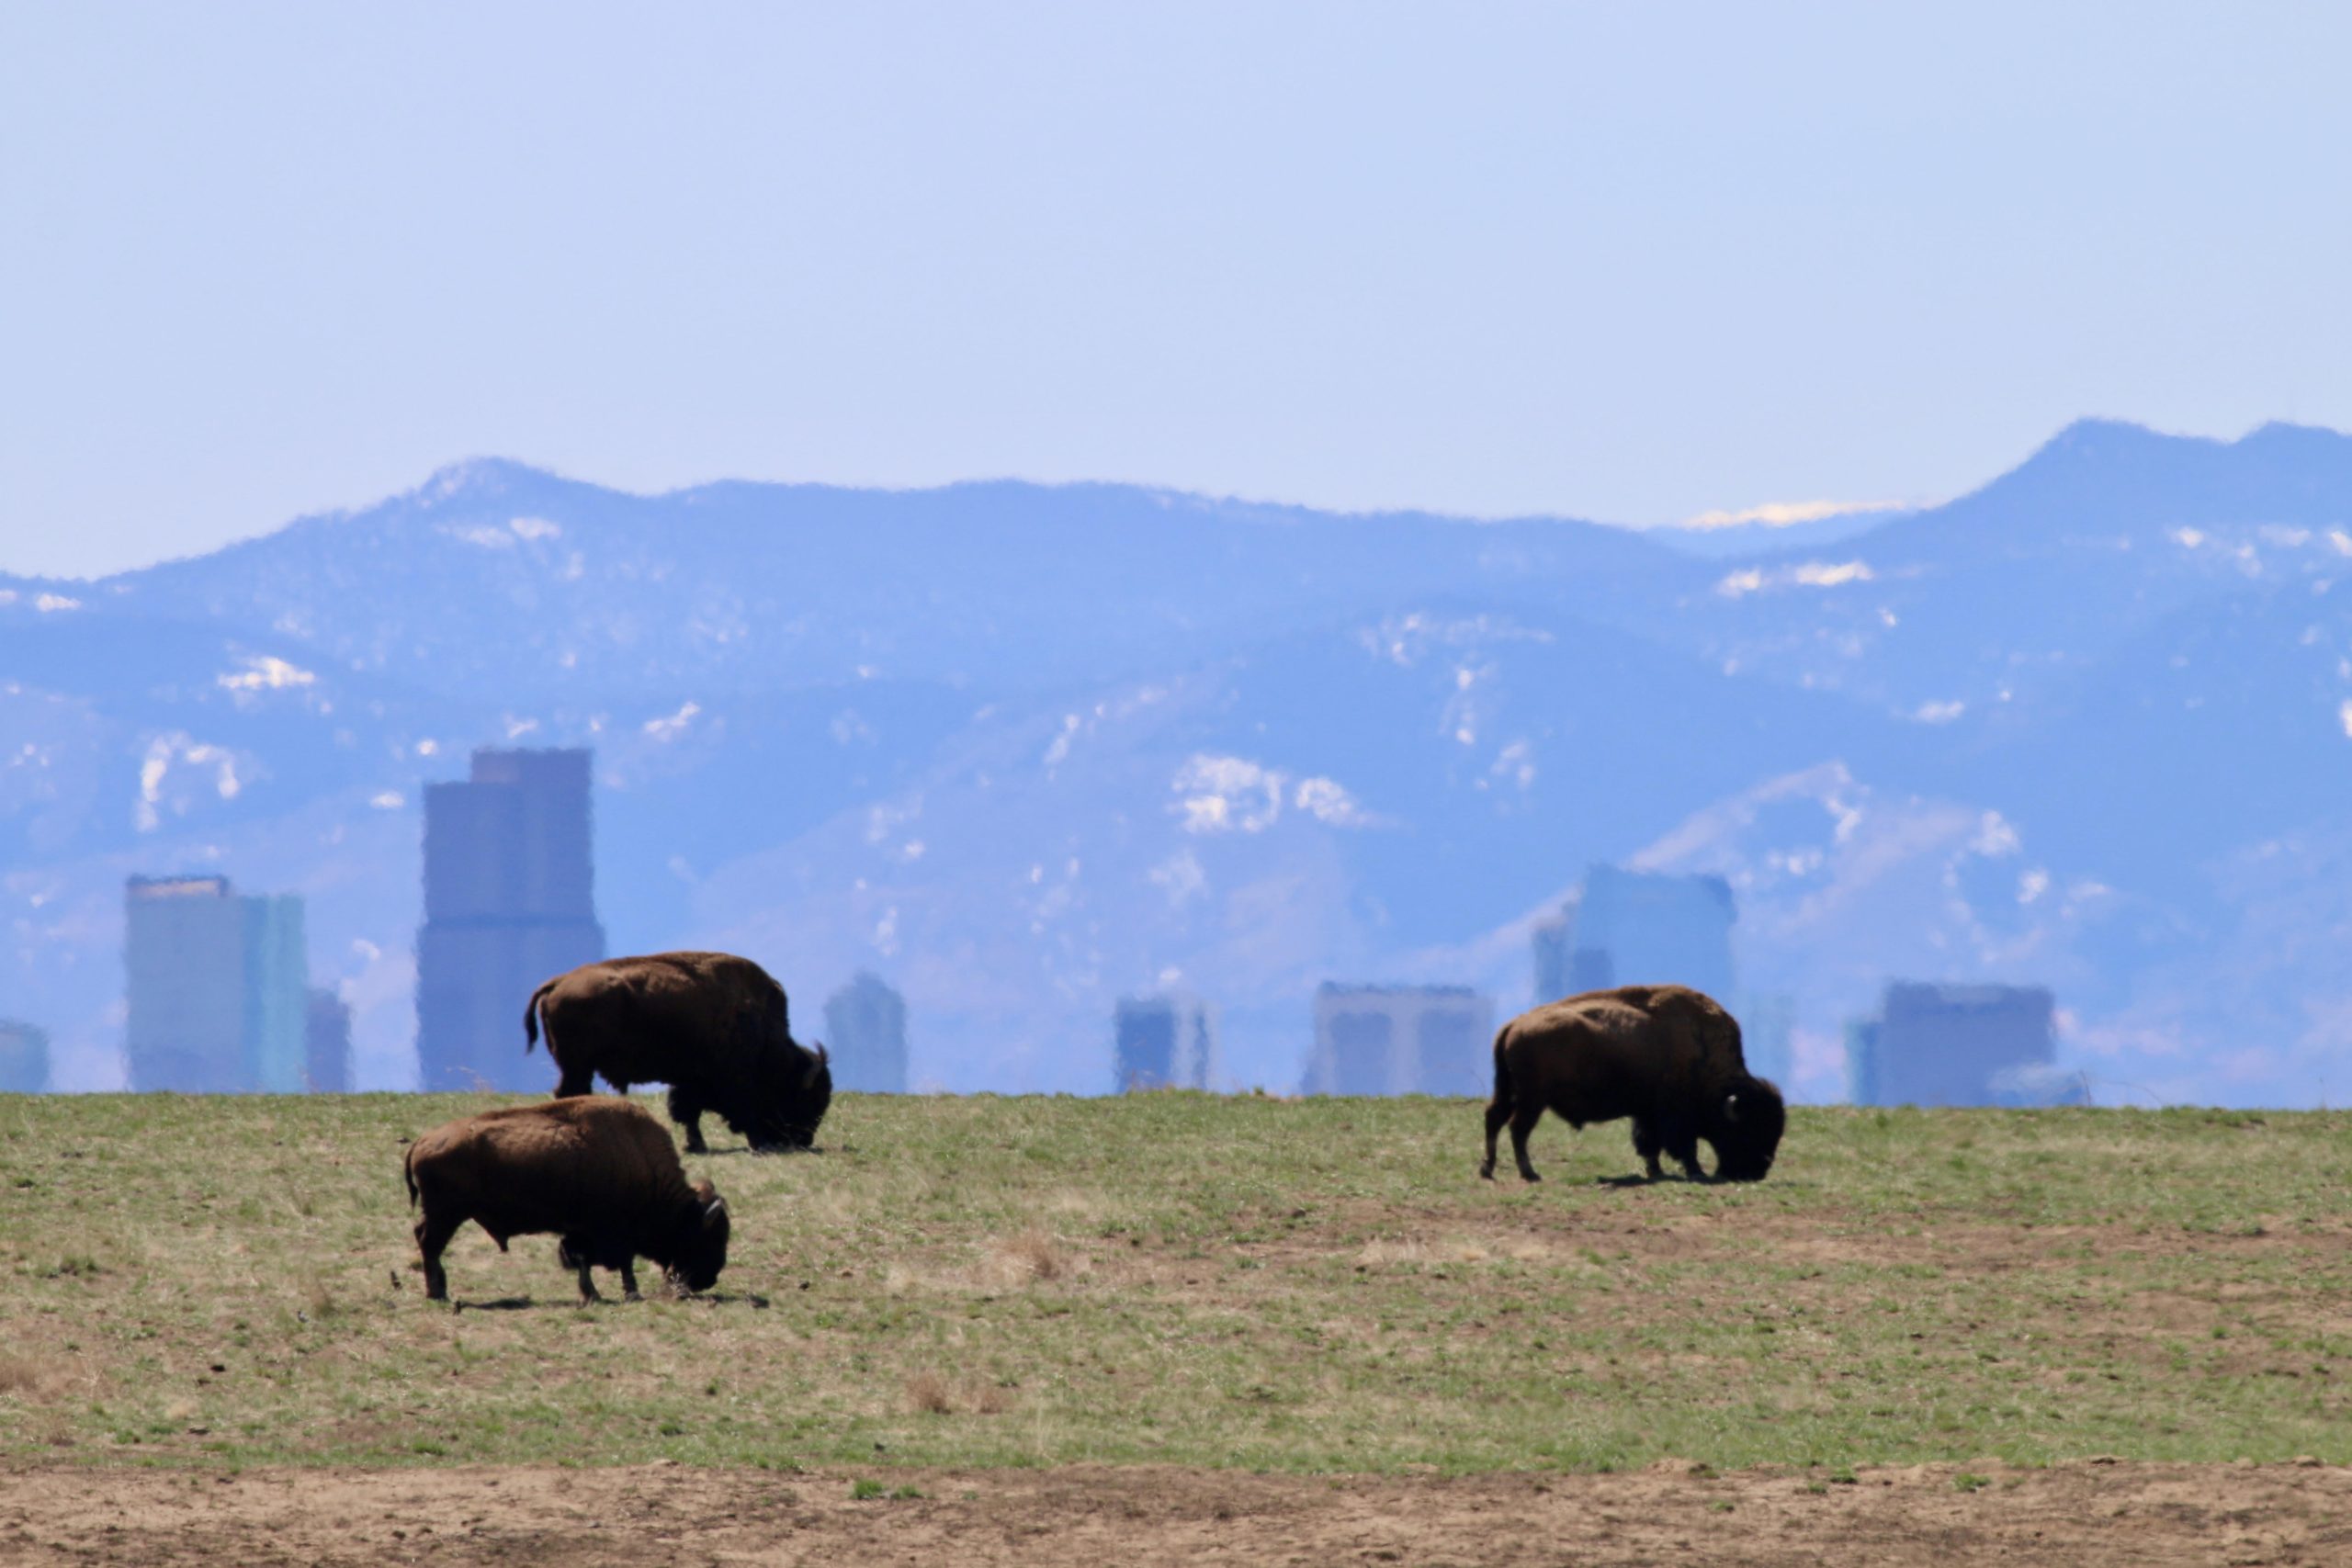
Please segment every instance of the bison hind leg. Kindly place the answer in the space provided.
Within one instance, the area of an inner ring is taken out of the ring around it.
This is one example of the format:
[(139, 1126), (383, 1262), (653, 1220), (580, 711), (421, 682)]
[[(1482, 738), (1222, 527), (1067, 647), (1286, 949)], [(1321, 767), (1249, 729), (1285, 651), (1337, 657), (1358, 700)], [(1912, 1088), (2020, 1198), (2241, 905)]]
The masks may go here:
[(447, 1297), (446, 1270), (441, 1261), (442, 1254), (462, 1221), (453, 1221), (436, 1213), (428, 1205), (413, 1227), (423, 1263), (428, 1301), (446, 1301)]
[(1528, 1152), (1528, 1138), (1543, 1113), (1544, 1107), (1539, 1103), (1519, 1105), (1512, 1114), (1510, 1126), (1517, 1168), (1523, 1180), (1533, 1183), (1542, 1179), (1530, 1162)]
[(1498, 1156), (1497, 1152), (1498, 1134), (1512, 1115), (1512, 1104), (1499, 1096), (1487, 1107), (1485, 1114), (1485, 1156), (1479, 1170), (1480, 1177), (1485, 1179), (1493, 1179)]

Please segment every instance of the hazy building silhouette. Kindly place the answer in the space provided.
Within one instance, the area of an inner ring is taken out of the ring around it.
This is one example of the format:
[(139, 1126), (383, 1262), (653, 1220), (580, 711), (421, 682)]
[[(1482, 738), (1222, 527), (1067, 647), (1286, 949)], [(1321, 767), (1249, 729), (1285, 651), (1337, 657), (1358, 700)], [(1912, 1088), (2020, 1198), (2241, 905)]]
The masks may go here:
[(522, 1027), (523, 1008), (540, 982), (605, 954), (604, 934), (594, 914), (588, 750), (481, 750), (473, 752), (469, 781), (427, 785), (424, 795), (424, 925), (419, 932), (417, 1000), (420, 1088), (429, 1090), (488, 1088), (513, 1090), (545, 1089), (552, 1076), (544, 1061), (526, 1059)]
[(294, 895), (243, 897), (245, 989), (245, 1048), (250, 1089), (267, 1093), (300, 1093), (306, 1086), (309, 981), (303, 899)]
[(1533, 934), (1537, 1002), (1546, 1002), (1588, 990), (1631, 984), (1678, 984), (1691, 987), (1729, 1004), (1735, 990), (1730, 936), (1736, 906), (1729, 884), (1720, 876), (1644, 873), (1595, 863), (1559, 918), (1538, 926)]
[(47, 1089), (50, 1068), (48, 1033), (30, 1023), (0, 1019), (0, 1092), (30, 1094), (42, 1092)]
[(1856, 1103), (1868, 1105), (1968, 1106), (2088, 1103), (2087, 1086), (2079, 1074), (2062, 1073), (2054, 1065), (2054, 999), (2045, 987), (1899, 982), (1888, 985), (1878, 1016), (1849, 1021), (1846, 1032), (1850, 1095)]
[(308, 992), (305, 1035), (305, 1076), (308, 1091), (322, 1093), (342, 1093), (349, 1091), (351, 1010), (334, 988), (311, 987)]
[(1786, 1089), (1794, 1068), (1793, 1049), (1795, 998), (1784, 993), (1747, 993), (1723, 999), (1741, 1027), (1744, 1058), (1750, 1072)]
[(838, 1089), (861, 1092), (905, 1093), (908, 1086), (908, 1056), (905, 1006), (901, 994), (873, 974), (862, 971), (828, 998), (823, 1008), (833, 1086)]
[(1491, 1091), (1493, 1022), (1490, 1000), (1465, 986), (1348, 986), (1327, 982), (1318, 987), (1315, 1003), (1315, 1041), (1303, 1089), (1306, 1093), (1348, 1095), (1482, 1095)]
[(1119, 998), (1114, 1010), (1113, 1091), (1128, 1092), (1164, 1088), (1207, 1089), (1218, 1079), (1221, 1066), (1216, 1009), (1199, 998), (1184, 994), (1161, 993)]
[(303, 901), (296, 896), (238, 897), (225, 876), (129, 878), (126, 888), (127, 1049), (131, 1087), (136, 1090), (297, 1092), (303, 1085), (308, 979)]

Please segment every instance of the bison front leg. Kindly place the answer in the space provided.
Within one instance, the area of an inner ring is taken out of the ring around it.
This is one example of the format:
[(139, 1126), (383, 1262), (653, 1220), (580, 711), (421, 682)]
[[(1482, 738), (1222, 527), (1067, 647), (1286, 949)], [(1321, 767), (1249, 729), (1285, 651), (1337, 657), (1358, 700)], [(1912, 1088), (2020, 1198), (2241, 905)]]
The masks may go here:
[(1646, 1179), (1653, 1182), (1662, 1179), (1664, 1175), (1659, 1157), (1663, 1145), (1661, 1135), (1654, 1124), (1637, 1117), (1633, 1122), (1633, 1141), (1635, 1151), (1645, 1163)]
[(1664, 1151), (1680, 1166), (1687, 1180), (1704, 1181), (1707, 1178), (1700, 1163), (1697, 1133), (1686, 1125), (1669, 1125), (1660, 1133), (1659, 1136)]
[(668, 1107), (671, 1117), (684, 1132), (686, 1152), (699, 1154), (707, 1153), (707, 1148), (699, 1124), (704, 1108), (693, 1096), (684, 1089), (673, 1088), (668, 1097)]
[(582, 1305), (603, 1301), (594, 1287), (591, 1271), (598, 1250), (592, 1235), (573, 1233), (564, 1235), (560, 1239), (556, 1256), (560, 1265), (575, 1269)]
[(625, 1299), (631, 1302), (641, 1301), (639, 1289), (634, 1269), (634, 1256), (621, 1265), (621, 1272), (625, 1292)]

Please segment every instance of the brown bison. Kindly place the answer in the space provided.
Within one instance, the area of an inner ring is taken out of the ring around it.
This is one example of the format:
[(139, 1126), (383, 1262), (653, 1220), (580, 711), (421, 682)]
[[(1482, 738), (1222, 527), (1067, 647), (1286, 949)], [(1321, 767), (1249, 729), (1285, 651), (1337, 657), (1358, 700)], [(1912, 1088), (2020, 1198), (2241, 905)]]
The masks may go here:
[(1519, 1172), (1528, 1182), (1541, 1179), (1528, 1160), (1527, 1138), (1547, 1108), (1574, 1126), (1631, 1117), (1634, 1143), (1651, 1180), (1660, 1178), (1659, 1152), (1674, 1156), (1692, 1179), (1703, 1179), (1696, 1146), (1702, 1138), (1714, 1147), (1718, 1179), (1756, 1180), (1769, 1173), (1785, 1127), (1785, 1108), (1778, 1088), (1747, 1071), (1737, 1021), (1706, 995), (1680, 986), (1631, 986), (1583, 994), (1532, 1010), (1504, 1024), (1495, 1042), (1495, 1095), (1486, 1112), (1486, 1156), (1479, 1174), (1493, 1178), (1498, 1132), (1509, 1122)]
[(469, 1219), (481, 1224), (503, 1250), (516, 1234), (558, 1234), (560, 1260), (576, 1270), (582, 1301), (601, 1301), (591, 1278), (591, 1265), (619, 1270), (628, 1298), (639, 1297), (633, 1261), (641, 1255), (662, 1266), (673, 1284), (695, 1292), (708, 1289), (725, 1265), (730, 1222), (726, 1205), (707, 1180), (688, 1185), (674, 1143), (649, 1112), (629, 1101), (604, 1097), (583, 1097), (486, 1112), (447, 1123), (421, 1135), (406, 1152), (405, 1173), (411, 1202), (423, 1210), (414, 1226), (430, 1300), (447, 1300), (447, 1278), (439, 1258), (454, 1234)]
[(588, 1094), (599, 1074), (624, 1096), (637, 1084), (668, 1084), (670, 1114), (684, 1130), (688, 1152), (707, 1152), (699, 1117), (713, 1111), (758, 1151), (809, 1146), (832, 1095), (829, 1056), (820, 1044), (813, 1052), (790, 1039), (785, 989), (759, 965), (747, 959), (721, 953), (673, 952), (588, 964), (543, 983), (533, 995), (524, 1015), (527, 1053), (543, 1033), (561, 1076), (554, 1092), (561, 1098)]

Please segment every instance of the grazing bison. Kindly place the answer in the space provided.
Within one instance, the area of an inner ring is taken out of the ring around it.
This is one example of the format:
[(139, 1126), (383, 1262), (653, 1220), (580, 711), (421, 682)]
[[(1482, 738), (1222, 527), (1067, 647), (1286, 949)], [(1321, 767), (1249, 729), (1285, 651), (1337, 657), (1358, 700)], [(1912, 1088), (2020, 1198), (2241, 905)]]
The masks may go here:
[(673, 1284), (692, 1292), (709, 1289), (725, 1265), (730, 1224), (727, 1207), (707, 1180), (688, 1185), (674, 1143), (649, 1112), (629, 1101), (603, 1097), (582, 1097), (490, 1111), (447, 1123), (421, 1135), (406, 1152), (405, 1173), (411, 1202), (423, 1210), (414, 1226), (430, 1300), (447, 1299), (447, 1278), (439, 1258), (454, 1233), (469, 1220), (479, 1223), (503, 1251), (511, 1235), (557, 1233), (560, 1262), (575, 1269), (583, 1302), (601, 1301), (591, 1278), (591, 1265), (619, 1269), (629, 1299), (639, 1296), (633, 1261), (641, 1255), (662, 1266)]
[(591, 963), (545, 982), (533, 995), (524, 1015), (527, 1053), (542, 1032), (561, 1076), (555, 1091), (560, 1098), (588, 1094), (599, 1074), (624, 1096), (637, 1084), (667, 1083), (671, 1116), (684, 1129), (688, 1152), (707, 1153), (699, 1117), (713, 1111), (758, 1151), (809, 1146), (832, 1094), (829, 1058), (821, 1044), (812, 1052), (790, 1039), (786, 992), (761, 966), (746, 959), (720, 953), (675, 952)]
[(1660, 1177), (1659, 1152), (1670, 1154), (1693, 1179), (1703, 1179), (1696, 1145), (1702, 1138), (1715, 1148), (1718, 1179), (1756, 1180), (1769, 1173), (1784, 1129), (1786, 1111), (1779, 1089), (1746, 1069), (1738, 1024), (1721, 1006), (1702, 993), (1680, 986), (1630, 986), (1582, 994), (1528, 1011), (1504, 1025), (1495, 1041), (1495, 1091), (1486, 1113), (1486, 1156), (1479, 1174), (1493, 1178), (1498, 1131), (1509, 1122), (1519, 1172), (1528, 1182), (1541, 1179), (1528, 1159), (1527, 1138), (1546, 1108), (1579, 1130), (1585, 1123), (1632, 1117), (1634, 1145), (1652, 1180)]

